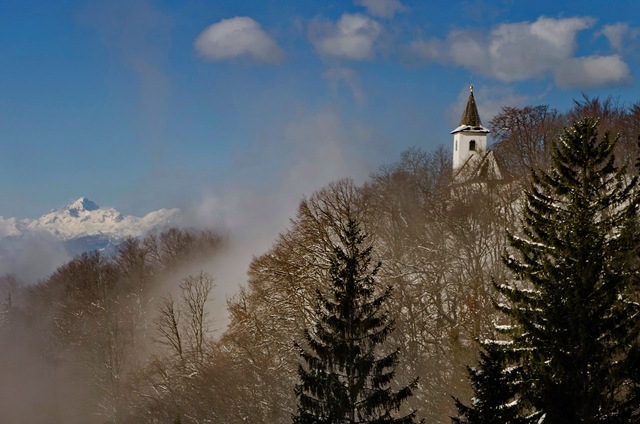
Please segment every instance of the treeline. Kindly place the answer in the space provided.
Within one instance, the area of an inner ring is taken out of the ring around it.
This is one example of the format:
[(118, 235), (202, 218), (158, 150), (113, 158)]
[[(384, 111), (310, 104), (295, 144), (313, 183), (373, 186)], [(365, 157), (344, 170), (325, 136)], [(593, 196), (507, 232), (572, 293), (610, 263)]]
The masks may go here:
[(637, 143), (640, 132), (640, 103), (625, 106), (612, 97), (602, 99), (585, 96), (581, 99), (574, 101), (574, 107), (564, 113), (548, 106), (527, 106), (522, 108), (506, 107), (489, 123), (494, 141), (493, 149), (501, 160), (503, 167), (517, 177), (527, 177), (531, 169), (538, 167), (546, 168), (549, 164), (551, 148), (566, 127), (587, 116), (599, 119), (599, 130), (601, 134), (607, 132), (618, 138), (615, 149), (615, 155), (619, 164), (633, 162), (637, 156)]
[[(396, 328), (384, 343), (400, 351), (394, 379), (398, 386), (421, 377), (400, 413), (414, 412), (429, 423), (445, 423), (458, 414), (452, 396), (467, 406), (475, 391), (468, 379), (468, 366), (477, 364), (482, 340), (498, 340), (510, 317), (496, 310), (495, 303), (506, 296), (495, 288), (512, 280), (515, 273), (501, 259), (509, 247), (509, 234), (520, 234), (524, 192), (531, 168), (548, 169), (553, 147), (563, 129), (578, 117), (599, 116), (601, 130), (621, 134), (615, 152), (620, 164), (636, 162), (638, 155), (637, 137), (640, 132), (640, 104), (625, 108), (611, 99), (584, 99), (564, 114), (545, 106), (505, 109), (490, 123), (496, 142), (493, 148), (507, 177), (503, 184), (451, 186), (451, 154), (446, 148), (428, 152), (410, 148), (397, 162), (383, 167), (360, 187), (347, 180), (336, 181), (301, 201), (295, 217), (266, 253), (256, 257), (250, 264), (247, 281), (227, 304), (231, 323), (221, 336), (214, 339), (206, 306), (216, 276), (199, 271), (198, 265), (224, 248), (224, 240), (213, 233), (176, 230), (124, 243), (112, 259), (93, 252), (76, 258), (36, 285), (24, 287), (7, 275), (0, 280), (0, 387), (0, 422), (103, 423), (241, 423), (291, 423), (296, 404), (300, 353), (295, 344), (315, 322), (318, 292), (330, 291), (332, 254), (351, 223), (357, 221), (372, 243), (371, 259), (382, 263), (376, 277), (394, 290), (386, 302)], [(163, 281), (180, 286), (172, 293)]]

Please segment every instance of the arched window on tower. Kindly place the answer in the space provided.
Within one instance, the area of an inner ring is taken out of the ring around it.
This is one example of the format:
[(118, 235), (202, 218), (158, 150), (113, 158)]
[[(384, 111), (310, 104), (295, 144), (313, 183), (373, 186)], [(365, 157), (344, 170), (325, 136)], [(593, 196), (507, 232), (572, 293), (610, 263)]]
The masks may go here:
[(476, 151), (476, 141), (474, 140), (470, 140), (469, 145), (469, 151)]

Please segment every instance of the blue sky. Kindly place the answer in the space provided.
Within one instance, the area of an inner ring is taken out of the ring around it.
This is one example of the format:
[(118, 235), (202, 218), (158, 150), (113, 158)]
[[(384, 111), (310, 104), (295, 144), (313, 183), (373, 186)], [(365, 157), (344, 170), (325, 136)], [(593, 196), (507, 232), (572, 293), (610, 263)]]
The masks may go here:
[(158, 1), (6, 0), (0, 3), (0, 216), (33, 218), (85, 195), (101, 205), (138, 215), (163, 207), (182, 207), (198, 222), (235, 228), (268, 215), (268, 224), (280, 229), (294, 213), (298, 199), (336, 178), (349, 177), (362, 181), (382, 164), (395, 162), (410, 145), (428, 150), (451, 143), (450, 131), (456, 126), (471, 82), (484, 124), (503, 106), (545, 104), (564, 110), (582, 96), (614, 96), (627, 105), (639, 101), (638, 72), (640, 61), (640, 19), (635, 1), (451, 1), (377, 0), (334, 1), (208, 0)]

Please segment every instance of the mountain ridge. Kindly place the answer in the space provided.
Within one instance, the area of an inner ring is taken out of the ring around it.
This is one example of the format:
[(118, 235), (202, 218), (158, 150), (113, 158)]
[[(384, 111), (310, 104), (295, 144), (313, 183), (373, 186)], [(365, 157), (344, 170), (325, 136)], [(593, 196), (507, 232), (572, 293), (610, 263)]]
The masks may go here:
[(84, 195), (71, 204), (55, 209), (35, 219), (19, 219), (14, 217), (6, 218), (0, 216), (0, 242), (7, 238), (16, 240), (41, 235), (50, 235), (65, 245), (70, 254), (77, 254), (89, 250), (104, 250), (110, 246), (114, 247), (121, 241), (129, 237), (138, 238), (151, 231), (180, 225), (182, 220), (182, 211), (177, 208), (165, 208), (150, 212), (142, 217), (122, 214), (114, 208), (102, 208)]

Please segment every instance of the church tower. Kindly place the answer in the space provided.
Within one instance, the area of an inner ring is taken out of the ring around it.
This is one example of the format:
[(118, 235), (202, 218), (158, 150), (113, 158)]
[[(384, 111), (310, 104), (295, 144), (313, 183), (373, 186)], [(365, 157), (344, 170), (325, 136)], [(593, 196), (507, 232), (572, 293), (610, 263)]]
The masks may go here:
[(482, 126), (473, 94), (473, 86), (470, 86), (470, 92), (467, 104), (458, 127), (452, 131), (454, 144), (453, 147), (453, 170), (455, 171), (459, 169), (469, 161), (471, 157), (481, 157), (487, 150), (487, 135), (490, 131), (486, 128)]

